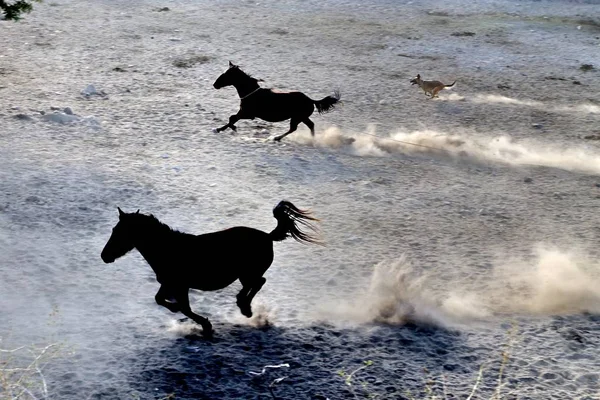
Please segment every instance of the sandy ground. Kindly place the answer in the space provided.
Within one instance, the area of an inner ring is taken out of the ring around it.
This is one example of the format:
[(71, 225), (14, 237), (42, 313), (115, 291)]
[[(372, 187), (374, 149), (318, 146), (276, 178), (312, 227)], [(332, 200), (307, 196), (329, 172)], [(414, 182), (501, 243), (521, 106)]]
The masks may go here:
[[(57, 399), (161, 399), (253, 399), (430, 398), (429, 391), (442, 398), (467, 398), (483, 366), (478, 398), (492, 398), (502, 369), (501, 399), (600, 398), (598, 313), (600, 309), (598, 203), (600, 199), (600, 13), (595, 1), (396, 2), (234, 1), (57, 1), (41, 3), (20, 23), (0, 21), (0, 330), (1, 348), (59, 343), (61, 351), (44, 369), (48, 396), (37, 373), (29, 378), (36, 396)], [(234, 306), (237, 285), (217, 293), (193, 293), (193, 308), (213, 321), (217, 333), (214, 341), (203, 340), (193, 326), (153, 304), (158, 287), (149, 267), (137, 253), (105, 266), (98, 256), (117, 219), (116, 207), (150, 213), (177, 229), (198, 233), (244, 224), (269, 231), (275, 224), (270, 208), (285, 198), (321, 217), (325, 249), (286, 242), (276, 246), (276, 259), (255, 302), (256, 317), (247, 321)], [(304, 127), (278, 145), (267, 138), (287, 130), (287, 125), (241, 120), (237, 132), (211, 133), (236, 111), (239, 101), (233, 88), (214, 90), (211, 85), (231, 60), (272, 88), (302, 91), (317, 100), (340, 88), (344, 104), (330, 114), (315, 117), (317, 135), (314, 140)], [(408, 81), (417, 74), (457, 85), (432, 101)], [(349, 386), (342, 377), (362, 366)], [(30, 360), (27, 354), (10, 359), (15, 365)], [(91, 83), (100, 94), (80, 94)], [(265, 365), (285, 365), (257, 375)], [(62, 114), (66, 106), (76, 115)]]

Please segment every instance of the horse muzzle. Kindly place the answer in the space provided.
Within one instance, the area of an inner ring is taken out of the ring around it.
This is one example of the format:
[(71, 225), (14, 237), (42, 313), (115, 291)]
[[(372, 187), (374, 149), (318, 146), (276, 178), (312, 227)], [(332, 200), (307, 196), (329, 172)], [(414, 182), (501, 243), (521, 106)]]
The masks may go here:
[(102, 260), (107, 264), (112, 263), (117, 259), (115, 258), (111, 258), (109, 257), (103, 253), (101, 255)]

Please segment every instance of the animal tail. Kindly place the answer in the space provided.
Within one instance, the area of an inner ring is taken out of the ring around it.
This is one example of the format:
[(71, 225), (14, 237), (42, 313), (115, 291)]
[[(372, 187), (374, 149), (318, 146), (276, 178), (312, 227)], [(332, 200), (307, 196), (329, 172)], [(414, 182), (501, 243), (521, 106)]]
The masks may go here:
[(452, 84), (446, 85), (444, 86), (446, 87), (450, 87), (454, 86), (455, 82), (456, 84), (456, 79)]
[[(318, 230), (310, 221), (318, 222), (319, 220), (311, 215), (310, 211), (301, 210), (288, 201), (282, 200), (273, 210), (273, 216), (277, 219), (278, 223), (276, 227), (269, 235), (273, 241), (282, 241), (289, 237), (293, 238), (300, 243), (308, 244), (312, 243), (315, 244), (324, 245), (318, 237)], [(298, 224), (302, 225), (310, 230), (314, 232), (314, 234), (307, 233), (302, 231)]]
[(340, 92), (336, 90), (333, 95), (328, 96), (322, 99), (317, 101), (313, 101), (317, 109), (320, 114), (325, 113), (333, 109), (340, 100), (341, 96)]

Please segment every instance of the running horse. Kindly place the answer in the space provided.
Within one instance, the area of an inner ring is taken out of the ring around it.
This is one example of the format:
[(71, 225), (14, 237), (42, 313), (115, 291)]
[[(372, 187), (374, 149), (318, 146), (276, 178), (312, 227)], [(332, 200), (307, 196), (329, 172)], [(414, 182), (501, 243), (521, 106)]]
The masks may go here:
[(236, 130), (235, 123), (242, 119), (253, 119), (258, 118), (270, 122), (280, 122), (290, 119), (290, 128), (286, 133), (276, 136), (273, 140), (278, 141), (295, 131), (300, 123), (304, 123), (310, 130), (314, 137), (314, 124), (309, 117), (313, 114), (315, 106), (320, 115), (333, 109), (340, 99), (340, 93), (336, 91), (332, 95), (317, 101), (313, 100), (301, 92), (279, 92), (266, 88), (261, 88), (258, 83), (260, 80), (254, 78), (243, 71), (236, 65), (229, 61), (229, 67), (214, 83), (214, 88), (219, 89), (228, 86), (234, 86), (237, 91), (241, 101), (240, 108), (236, 115), (230, 115), (228, 124), (215, 129), (217, 133), (229, 128)]
[[(268, 233), (249, 227), (239, 226), (220, 231), (198, 235), (194, 235), (173, 230), (153, 216), (139, 213), (125, 213), (118, 207), (119, 221), (113, 228), (112, 233), (101, 254), (102, 260), (106, 263), (111, 263), (136, 248), (155, 272), (157, 281), (162, 285), (155, 296), (156, 303), (167, 308), (173, 313), (180, 312), (202, 326), (204, 336), (212, 335), (212, 326), (208, 319), (193, 312), (190, 307), (188, 295), (189, 289), (212, 291), (227, 287), (237, 280), (241, 282), (242, 288), (236, 297), (238, 306), (242, 314), (249, 318), (252, 316), (251, 302), (267, 280), (263, 276), (274, 260), (273, 242), (283, 241), (289, 236), (302, 243), (322, 244), (316, 235), (317, 231), (312, 221), (319, 221), (310, 212), (299, 209), (290, 202), (282, 201), (272, 210), (277, 223), (275, 229)], [(300, 226), (310, 229), (313, 233), (306, 233)]]

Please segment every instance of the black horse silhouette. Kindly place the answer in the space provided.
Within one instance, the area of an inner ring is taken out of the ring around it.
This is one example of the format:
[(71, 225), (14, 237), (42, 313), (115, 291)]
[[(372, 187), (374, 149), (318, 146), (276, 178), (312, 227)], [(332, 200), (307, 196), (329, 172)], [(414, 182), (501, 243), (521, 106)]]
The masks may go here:
[(271, 122), (278, 122), (290, 119), (290, 129), (285, 133), (275, 137), (275, 141), (279, 141), (284, 137), (295, 131), (301, 122), (307, 125), (314, 137), (314, 123), (308, 118), (313, 114), (315, 106), (320, 114), (330, 111), (340, 99), (340, 93), (336, 91), (333, 96), (329, 96), (317, 101), (311, 99), (306, 95), (300, 92), (278, 92), (271, 89), (261, 88), (257, 82), (261, 81), (243, 72), (237, 65), (229, 62), (229, 68), (215, 82), (213, 86), (217, 89), (233, 85), (236, 89), (241, 101), (240, 109), (237, 114), (230, 116), (228, 124), (216, 129), (217, 133), (229, 128), (236, 130), (235, 123), (241, 119), (252, 119), (259, 118)]
[(310, 221), (319, 221), (308, 212), (298, 209), (291, 202), (281, 201), (272, 211), (278, 222), (276, 228), (269, 233), (247, 227), (235, 227), (221, 231), (198, 235), (194, 235), (173, 230), (152, 215), (136, 213), (125, 213), (119, 207), (119, 220), (101, 254), (102, 260), (106, 263), (111, 263), (135, 248), (139, 251), (154, 271), (161, 286), (155, 297), (156, 302), (173, 312), (181, 312), (202, 326), (204, 335), (212, 334), (212, 326), (208, 319), (192, 312), (189, 303), (188, 293), (190, 288), (206, 291), (218, 290), (228, 286), (239, 278), (242, 288), (236, 297), (238, 306), (244, 316), (252, 317), (251, 301), (267, 280), (262, 276), (271, 265), (274, 257), (273, 248), (273, 241), (282, 241), (290, 237), (302, 243), (322, 244), (316, 236), (302, 231), (297, 223), (311, 230), (316, 234), (317, 229)]

